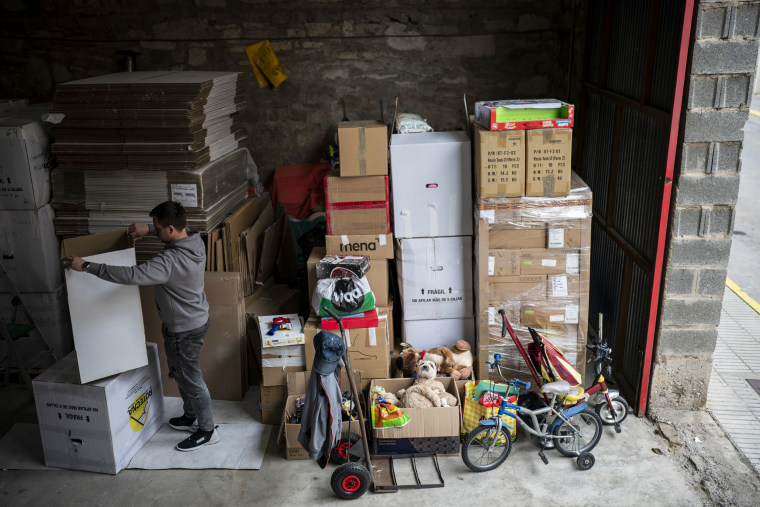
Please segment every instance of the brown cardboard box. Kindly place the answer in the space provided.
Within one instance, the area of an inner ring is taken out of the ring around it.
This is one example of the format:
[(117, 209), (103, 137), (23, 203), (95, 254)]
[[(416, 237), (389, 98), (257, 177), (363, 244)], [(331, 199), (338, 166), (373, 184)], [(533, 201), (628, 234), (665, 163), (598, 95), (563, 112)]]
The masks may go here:
[[(401, 428), (373, 428), (373, 453), (378, 454), (402, 454), (428, 452), (436, 452), (440, 455), (453, 455), (458, 454), (460, 449), (461, 403), (455, 381), (450, 378), (441, 377), (437, 379), (443, 384), (446, 390), (457, 398), (458, 402), (457, 407), (411, 408), (403, 408), (404, 412), (409, 416), (410, 422)], [(371, 382), (370, 391), (376, 386), (381, 386), (388, 392), (396, 392), (401, 389), (407, 388), (413, 384), (416, 379), (406, 378), (396, 378), (394, 379), (376, 379)], [(371, 405), (368, 410), (372, 409)]]
[(327, 231), (328, 235), (361, 234), (391, 234), (390, 221), (390, 205), (388, 181), (388, 176), (365, 176), (348, 178), (332, 177), (325, 177)]
[(535, 301), (545, 300), (547, 296), (547, 279), (546, 275), (530, 275), (524, 276), (501, 277), (489, 280), (489, 296), (491, 300), (505, 302), (512, 301), (518, 299), (529, 299)]
[(509, 250), (491, 249), (489, 253), (488, 276), (551, 275), (567, 273), (577, 273), (581, 250), (577, 249), (533, 249)]
[(380, 259), (394, 259), (394, 243), (392, 234), (345, 234), (343, 235), (328, 235), (325, 237), (326, 241), (326, 253), (338, 255), (366, 255), (373, 261)]
[(388, 174), (388, 132), (385, 124), (377, 120), (371, 121), (351, 121), (341, 122), (338, 127), (338, 134), (340, 163), (339, 168), (341, 177), (384, 175)]
[(283, 385), (276, 385), (274, 386), (261, 386), (260, 391), (260, 402), (263, 404), (270, 404), (279, 403), (284, 405), (288, 393), (287, 386)]
[(261, 412), (261, 420), (262, 424), (277, 425), (281, 424), (286, 403), (274, 403), (272, 404), (261, 404), (260, 410)]
[[(391, 344), (388, 329), (392, 324), (389, 320), (389, 315), (386, 309), (378, 308), (379, 324), (377, 328), (363, 328), (345, 329), (351, 339), (348, 352), (354, 369), (361, 371), (362, 379), (383, 378), (389, 377), (389, 367)], [(314, 336), (321, 330), (319, 318), (310, 318), (304, 325), (306, 364), (310, 367), (313, 362), (315, 354), (313, 343)]]
[(564, 325), (577, 325), (579, 321), (579, 306), (577, 302), (562, 305), (550, 304), (526, 303), (522, 305), (520, 323), (523, 326), (529, 326), (534, 328)]
[[(387, 260), (382, 259), (370, 260), (370, 268), (366, 276), (367, 280), (374, 295), (377, 307), (387, 307), (390, 295), (389, 287), (388, 264)], [(317, 283), (316, 264), (326, 255), (326, 251), (324, 247), (314, 247), (307, 261), (308, 292), (310, 301)]]
[(541, 249), (548, 248), (552, 249), (581, 248), (584, 230), (588, 222), (584, 221), (562, 223), (558, 222), (547, 223), (537, 222), (527, 222), (520, 225), (501, 225), (490, 228), (488, 232), (488, 243), (490, 249)]
[(524, 195), (525, 177), (525, 130), (503, 131), (489, 131), (474, 123), (473, 133), (474, 168), (477, 194), (481, 197), (512, 197)]
[(525, 196), (545, 196), (549, 197), (569, 195), (571, 182), (572, 128), (552, 128), (550, 129), (536, 129), (527, 131), (527, 154)]
[[(209, 307), (210, 326), (201, 351), (201, 369), (212, 399), (237, 401), (242, 400), (248, 385), (245, 335), (245, 313), (241, 274), (237, 272), (205, 272), (205, 292)], [(164, 396), (179, 396), (176, 382), (169, 378), (161, 331), (161, 322), (155, 306), (153, 286), (141, 286), (140, 291), (146, 339), (158, 344)]]

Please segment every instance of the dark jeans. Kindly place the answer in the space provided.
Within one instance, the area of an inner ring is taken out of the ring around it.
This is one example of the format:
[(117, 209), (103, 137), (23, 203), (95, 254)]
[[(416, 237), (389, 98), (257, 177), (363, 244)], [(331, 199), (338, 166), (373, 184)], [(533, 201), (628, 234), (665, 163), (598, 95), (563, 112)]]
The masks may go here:
[(204, 381), (200, 367), (200, 351), (209, 326), (208, 320), (205, 325), (193, 330), (176, 333), (172, 333), (162, 326), (166, 356), (169, 369), (169, 377), (174, 378), (177, 383), (183, 402), (184, 415), (191, 418), (197, 418), (200, 429), (204, 431), (212, 431), (214, 427), (213, 417), (210, 394)]

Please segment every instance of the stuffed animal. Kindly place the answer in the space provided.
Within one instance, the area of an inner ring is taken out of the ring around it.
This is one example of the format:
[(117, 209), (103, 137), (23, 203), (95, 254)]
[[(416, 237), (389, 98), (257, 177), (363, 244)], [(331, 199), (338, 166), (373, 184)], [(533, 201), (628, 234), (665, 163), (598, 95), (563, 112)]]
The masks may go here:
[(401, 343), (402, 350), (397, 365), (405, 376), (413, 376), (416, 371), (418, 361), (426, 359), (432, 360), (436, 365), (439, 373), (457, 380), (470, 378), (473, 368), (473, 357), (470, 344), (464, 340), (459, 340), (451, 348), (445, 347), (437, 347), (425, 350), (421, 352), (407, 343)]
[(400, 401), (399, 407), (412, 408), (425, 408), (447, 406), (457, 406), (457, 401), (455, 396), (445, 391), (443, 384), (435, 379), (437, 375), (437, 369), (435, 363), (429, 360), (422, 360), (417, 366), (417, 372), (418, 376), (413, 385), (406, 389), (399, 390), (396, 394)]
[(375, 401), (376, 398), (381, 398), (388, 402), (393, 404), (398, 407), (400, 402), (397, 396), (393, 393), (388, 392), (381, 386), (376, 386), (372, 388), (371, 397), (372, 401)]

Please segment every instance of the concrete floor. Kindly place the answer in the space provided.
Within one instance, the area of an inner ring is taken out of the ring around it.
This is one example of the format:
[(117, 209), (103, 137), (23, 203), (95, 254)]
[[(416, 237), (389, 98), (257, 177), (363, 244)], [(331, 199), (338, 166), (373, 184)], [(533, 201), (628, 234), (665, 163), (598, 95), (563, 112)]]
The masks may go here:
[[(360, 505), (386, 505), (390, 502), (467, 503), (477, 497), (479, 504), (495, 494), (512, 503), (536, 505), (560, 502), (565, 505), (732, 505), (755, 505), (760, 491), (760, 480), (706, 412), (667, 414), (667, 422), (656, 424), (629, 414), (620, 435), (608, 426), (594, 453), (597, 464), (588, 472), (577, 471), (575, 460), (561, 456), (557, 451), (548, 451), (549, 465), (542, 464), (531, 441), (518, 431), (518, 439), (508, 460), (495, 471), (477, 474), (466, 468), (459, 456), (438, 458), (446, 486), (439, 489), (401, 491), (394, 494), (369, 493), (353, 503)], [(162, 471), (124, 470), (115, 476), (67, 470), (22, 471), (0, 470), (0, 505), (156, 505), (167, 506), (260, 504), (269, 505), (334, 503), (337, 499), (330, 488), (332, 465), (323, 471), (312, 461), (289, 461), (284, 459), (273, 431), (262, 469), (257, 471), (209, 470), (168, 470)], [(3, 401), (0, 419), (4, 433), (15, 422), (36, 422), (32, 396), (22, 386), (12, 385), (0, 389)], [(422, 463), (423, 479), (433, 471)], [(400, 477), (411, 478), (409, 470), (399, 472)], [(696, 440), (703, 449), (693, 449)]]

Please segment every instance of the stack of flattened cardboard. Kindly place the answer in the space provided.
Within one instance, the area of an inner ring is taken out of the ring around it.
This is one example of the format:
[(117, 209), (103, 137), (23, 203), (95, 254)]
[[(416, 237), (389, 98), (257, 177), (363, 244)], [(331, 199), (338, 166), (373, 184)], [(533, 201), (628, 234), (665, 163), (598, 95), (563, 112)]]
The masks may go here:
[[(60, 166), (53, 174), (53, 205), (57, 212), (56, 232), (65, 237), (94, 233), (125, 227), (130, 223), (149, 221), (148, 212), (158, 203), (171, 199), (184, 205), (188, 213), (188, 227), (206, 234), (220, 224), (226, 215), (247, 199), (247, 176), (256, 170), (248, 150), (239, 147), (245, 138), (238, 115), (245, 105), (241, 74), (233, 72), (198, 72), (152, 71), (113, 74), (64, 83), (57, 87), (50, 121), (54, 123), (55, 142), (53, 149)], [(163, 247), (154, 238), (136, 243), (138, 261), (148, 259)]]
[(497, 311), (503, 308), (518, 337), (526, 348), (531, 339), (527, 327), (534, 328), (560, 348), (578, 371), (584, 371), (589, 291), (592, 196), (589, 187), (573, 172), (572, 187), (568, 197), (552, 197), (480, 198), (477, 203), (477, 222), (475, 240), (476, 278), (476, 298), (479, 346), (479, 364), (492, 360), (494, 353), (501, 353), (503, 363), (510, 375), (532, 381), (530, 371), (509, 337), (501, 338), (501, 317)]

